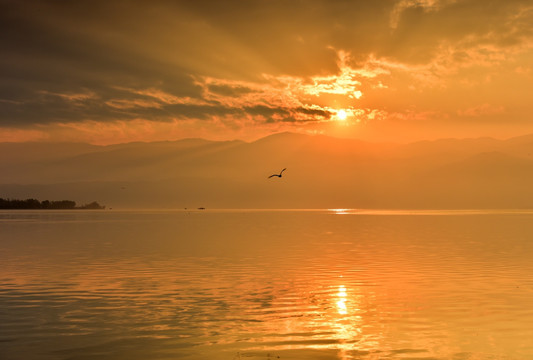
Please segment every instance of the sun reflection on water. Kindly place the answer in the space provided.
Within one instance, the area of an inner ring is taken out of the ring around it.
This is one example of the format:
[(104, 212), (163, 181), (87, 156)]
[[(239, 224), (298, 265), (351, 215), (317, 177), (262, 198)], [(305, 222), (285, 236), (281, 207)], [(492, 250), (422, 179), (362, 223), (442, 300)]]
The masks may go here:
[(339, 284), (336, 288), (336, 292), (331, 294), (335, 301), (337, 315), (330, 319), (330, 327), (335, 332), (333, 336), (336, 340), (337, 358), (343, 360), (352, 359), (351, 353), (366, 350), (373, 347), (368, 342), (369, 339), (362, 339), (363, 318), (358, 314), (360, 305), (358, 302), (360, 300), (353, 288), (349, 290), (345, 284)]
[(329, 211), (330, 211), (337, 215), (348, 214), (349, 214), (352, 209), (344, 208), (338, 208), (336, 209), (329, 209)]
[(339, 290), (337, 294), (338, 298), (337, 305), (337, 309), (338, 313), (342, 315), (346, 315), (347, 313), (347, 305), (346, 307), (347, 296), (346, 287), (343, 285), (339, 285)]

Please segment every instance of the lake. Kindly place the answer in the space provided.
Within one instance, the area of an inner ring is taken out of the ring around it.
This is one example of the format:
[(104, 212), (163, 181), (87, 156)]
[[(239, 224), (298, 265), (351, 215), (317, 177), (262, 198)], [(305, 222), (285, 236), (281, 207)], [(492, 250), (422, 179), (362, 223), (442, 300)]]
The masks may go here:
[(533, 359), (533, 211), (380, 211), (340, 209), (328, 210), (82, 211), (0, 211), (0, 359), (188, 359), (192, 360), (357, 359)]

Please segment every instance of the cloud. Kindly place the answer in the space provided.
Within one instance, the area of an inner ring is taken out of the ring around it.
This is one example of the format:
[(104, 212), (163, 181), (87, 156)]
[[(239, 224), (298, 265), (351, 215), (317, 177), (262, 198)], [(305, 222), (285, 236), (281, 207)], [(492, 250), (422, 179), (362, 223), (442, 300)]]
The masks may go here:
[(230, 129), (235, 133), (273, 130), (292, 126), (303, 131), (322, 131), (336, 123), (337, 110), (343, 109), (348, 116), (345, 126), (362, 126), (371, 122), (395, 122), (410, 119), (435, 123), (450, 120), (432, 114), (450, 114), (462, 116), (496, 116), (504, 114), (476, 108), (473, 104), (487, 104), (493, 108), (516, 109), (517, 117), (525, 117), (533, 109), (524, 101), (517, 103), (515, 94), (533, 91), (527, 78), (533, 52), (533, 6), (527, 0), (514, 0), (489, 2), (478, 0), (365, 0), (343, 1), (309, 0), (304, 6), (299, 2), (279, 0), (215, 1), (94, 2), (83, 0), (72, 3), (27, 0), (23, 3), (0, 0), (0, 44), (3, 55), (0, 60), (0, 130), (15, 134), (14, 129), (48, 129), (89, 133), (81, 128), (119, 129), (130, 122), (139, 131), (151, 121), (157, 129), (183, 125), (187, 133)]
[(390, 14), (390, 26), (392, 29), (396, 29), (400, 20), (402, 13), (410, 8), (421, 8), (426, 12), (433, 11), (437, 11), (444, 6), (455, 2), (458, 0), (401, 0), (396, 2)]
[(82, 93), (58, 93), (45, 90), (40, 90), (36, 93), (48, 96), (57, 97), (68, 102), (81, 104), (89, 100), (98, 99), (95, 93), (91, 91), (87, 91)]
[(116, 87), (117, 89), (121, 89), (134, 94), (139, 95), (153, 99), (157, 100), (157, 103), (162, 104), (166, 104), (170, 105), (177, 104), (200, 105), (206, 105), (205, 101), (201, 99), (193, 98), (189, 96), (177, 96), (156, 88), (150, 87), (152, 88), (142, 89), (126, 88)]
[(125, 109), (144, 108), (161, 109), (161, 104), (156, 101), (150, 101), (138, 99), (133, 100), (125, 99), (112, 99), (105, 101), (105, 105), (112, 108), (123, 110)]

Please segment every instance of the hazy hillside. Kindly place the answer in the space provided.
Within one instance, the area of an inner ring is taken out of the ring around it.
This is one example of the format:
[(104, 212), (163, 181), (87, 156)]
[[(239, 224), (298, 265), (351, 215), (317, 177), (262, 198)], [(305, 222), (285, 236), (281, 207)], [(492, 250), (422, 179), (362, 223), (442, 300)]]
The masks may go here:
[(37, 142), (17, 143), (7, 143), (0, 143), (0, 165), (27, 163), (28, 162), (66, 158), (72, 156), (80, 154), (84, 154), (99, 150), (102, 148), (94, 145), (79, 143), (41, 143)]
[[(81, 203), (95, 200), (110, 207), (191, 208), (202, 206), (210, 208), (323, 208), (349, 207), (354, 208), (513, 208), (533, 207), (533, 190), (529, 188), (533, 181), (533, 136), (525, 136), (501, 141), (489, 138), (471, 139), (446, 139), (413, 143), (405, 145), (371, 143), (355, 140), (287, 133), (279, 133), (248, 143), (237, 141), (216, 142), (199, 139), (186, 139), (172, 142), (134, 143), (106, 146), (79, 144), (0, 144), (3, 151), (0, 160), (0, 198), (71, 199)], [(285, 166), (287, 170), (282, 178), (267, 179), (268, 175), (278, 172)]]

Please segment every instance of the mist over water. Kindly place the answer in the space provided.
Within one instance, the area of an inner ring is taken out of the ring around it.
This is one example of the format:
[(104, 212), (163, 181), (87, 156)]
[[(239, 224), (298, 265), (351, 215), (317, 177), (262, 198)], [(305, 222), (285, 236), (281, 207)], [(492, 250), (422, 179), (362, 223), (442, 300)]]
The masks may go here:
[(0, 358), (7, 359), (287, 359), (533, 359), (533, 212), (423, 211), (416, 212), (336, 210), (295, 211), (110, 211), (36, 211), (0, 212)]

